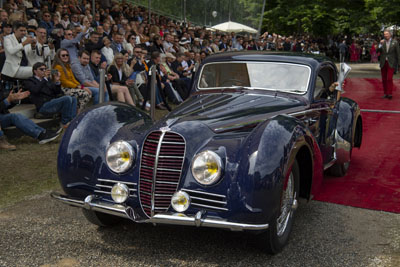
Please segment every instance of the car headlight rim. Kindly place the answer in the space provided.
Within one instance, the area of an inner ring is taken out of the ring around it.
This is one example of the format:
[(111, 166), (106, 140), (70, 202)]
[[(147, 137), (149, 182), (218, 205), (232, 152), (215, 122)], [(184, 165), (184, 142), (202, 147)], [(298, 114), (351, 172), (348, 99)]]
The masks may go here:
[(222, 159), (218, 154), (213, 151), (209, 150), (205, 150), (197, 154), (194, 158), (192, 162), (192, 174), (196, 181), (202, 185), (207, 186), (213, 185), (219, 181), (222, 175)]
[(112, 171), (116, 173), (123, 173), (129, 170), (132, 166), (136, 156), (132, 146), (128, 142), (121, 140), (113, 142), (109, 145), (106, 151), (106, 161), (108, 168)]

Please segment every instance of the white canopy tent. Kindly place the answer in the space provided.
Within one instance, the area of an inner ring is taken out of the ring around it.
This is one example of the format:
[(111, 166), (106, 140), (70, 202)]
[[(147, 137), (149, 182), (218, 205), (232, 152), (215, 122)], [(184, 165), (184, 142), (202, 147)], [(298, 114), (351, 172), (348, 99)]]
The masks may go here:
[(231, 21), (230, 21), (219, 24), (218, 24), (210, 28), (217, 30), (227, 32), (236, 32), (234, 33), (241, 32), (246, 32), (256, 34), (258, 31), (255, 29), (242, 24)]

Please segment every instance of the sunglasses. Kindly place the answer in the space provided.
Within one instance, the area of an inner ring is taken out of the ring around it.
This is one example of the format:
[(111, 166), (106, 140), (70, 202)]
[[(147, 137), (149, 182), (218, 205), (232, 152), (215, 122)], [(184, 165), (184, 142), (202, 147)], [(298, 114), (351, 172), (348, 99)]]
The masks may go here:
[(69, 34), (64, 34), (67, 36), (72, 36), (72, 33), (67, 33)]
[(47, 69), (45, 68), (39, 68), (36, 70), (44, 71)]
[(69, 57), (69, 54), (63, 54), (61, 55), (59, 56), (61, 57)]

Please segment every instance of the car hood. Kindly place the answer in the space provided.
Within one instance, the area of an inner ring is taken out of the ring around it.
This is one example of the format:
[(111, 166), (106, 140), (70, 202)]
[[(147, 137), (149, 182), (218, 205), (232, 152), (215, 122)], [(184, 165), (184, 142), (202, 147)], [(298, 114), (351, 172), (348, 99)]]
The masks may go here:
[(264, 121), (273, 116), (280, 114), (284, 114), (304, 110), (306, 106), (306, 101), (301, 97), (297, 97), (275, 94), (272, 95), (243, 92), (239, 93), (234, 92), (228, 93), (210, 93), (194, 94), (180, 106), (172, 112), (166, 118), (166, 124), (170, 127), (179, 123), (189, 121), (196, 121), (201, 122), (208, 126), (213, 132), (224, 132), (257, 125), (260, 122)]

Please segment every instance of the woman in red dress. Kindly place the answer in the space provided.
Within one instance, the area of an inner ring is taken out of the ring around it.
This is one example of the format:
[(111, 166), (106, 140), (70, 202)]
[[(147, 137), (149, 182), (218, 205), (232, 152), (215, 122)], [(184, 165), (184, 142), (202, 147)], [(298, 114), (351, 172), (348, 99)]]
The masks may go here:
[(358, 53), (357, 55), (358, 51), (357, 46), (355, 40), (353, 40), (353, 42), (350, 47), (350, 61), (353, 62), (357, 62), (358, 58)]

